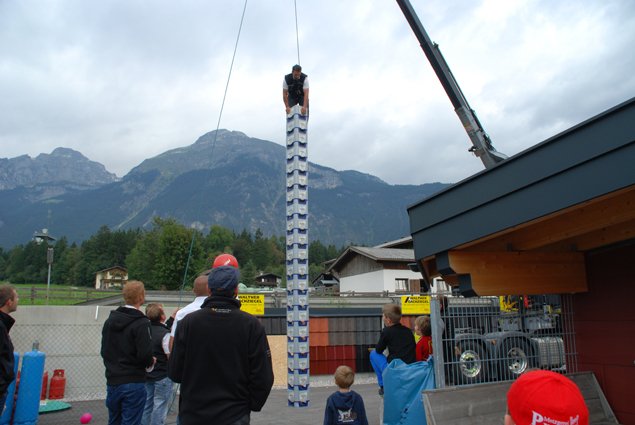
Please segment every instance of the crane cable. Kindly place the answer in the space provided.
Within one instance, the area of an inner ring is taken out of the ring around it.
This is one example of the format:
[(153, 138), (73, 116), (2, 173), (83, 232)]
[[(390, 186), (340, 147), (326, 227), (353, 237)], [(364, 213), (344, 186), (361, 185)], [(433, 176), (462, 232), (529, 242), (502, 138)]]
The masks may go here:
[[(215, 131), (210, 154), (210, 158), (213, 158), (213, 154), (221, 121), (229, 85), (231, 78), (234, 63), (242, 29), (248, 0), (245, 0), (240, 22), (233, 53), (226, 84)], [(179, 299), (178, 306), (180, 306), (182, 298), (183, 290), (187, 280), (187, 276), (189, 268), (196, 232), (192, 232), (192, 239), (190, 245), (182, 282), (179, 292)], [(297, 30), (297, 17), (296, 19), (296, 32)], [(299, 56), (299, 46), (298, 48), (298, 58)]]

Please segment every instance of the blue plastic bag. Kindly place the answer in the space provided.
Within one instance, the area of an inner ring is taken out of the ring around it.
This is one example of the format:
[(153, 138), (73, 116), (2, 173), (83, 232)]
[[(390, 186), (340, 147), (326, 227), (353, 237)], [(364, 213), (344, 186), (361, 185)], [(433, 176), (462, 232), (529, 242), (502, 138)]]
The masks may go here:
[(422, 391), (428, 389), (435, 389), (434, 372), (432, 360), (407, 364), (399, 359), (394, 359), (383, 372), (384, 390), (384, 416), (383, 421), (384, 425), (426, 425), (425, 413), (422, 398)]

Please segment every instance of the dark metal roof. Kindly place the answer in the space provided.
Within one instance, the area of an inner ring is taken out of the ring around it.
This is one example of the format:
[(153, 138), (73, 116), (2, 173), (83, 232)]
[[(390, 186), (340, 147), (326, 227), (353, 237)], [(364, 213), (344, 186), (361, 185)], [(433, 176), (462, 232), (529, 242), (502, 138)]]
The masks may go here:
[(281, 279), (281, 276), (278, 275), (273, 273), (264, 273), (255, 277), (254, 279), (264, 278), (268, 277), (272, 277)]
[(374, 248), (368, 247), (350, 246), (334, 261), (330, 265), (326, 271), (329, 272), (339, 269), (356, 255), (360, 255), (377, 262), (393, 262), (410, 263), (414, 261), (414, 250), (410, 249), (384, 248)]
[(127, 268), (120, 266), (114, 266), (104, 269), (100, 270), (95, 272), (95, 274), (104, 272), (112, 270), (121, 270), (125, 272), (127, 272)]
[(396, 240), (385, 242), (381, 244), (373, 246), (375, 248), (389, 248), (408, 249), (412, 249), (412, 236), (408, 236)]
[(408, 209), (416, 259), (420, 260), (510, 228), (635, 184), (635, 97), (611, 109), (514, 156), (492, 168), (485, 170), (415, 204)]

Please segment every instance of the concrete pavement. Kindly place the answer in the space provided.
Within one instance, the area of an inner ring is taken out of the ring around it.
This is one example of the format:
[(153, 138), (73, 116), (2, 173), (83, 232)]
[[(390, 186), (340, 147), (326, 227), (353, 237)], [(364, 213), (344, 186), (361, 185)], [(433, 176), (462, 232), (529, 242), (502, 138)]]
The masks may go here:
[[(287, 406), (287, 391), (283, 389), (274, 389), (271, 394), (266, 404), (261, 412), (252, 413), (251, 420), (251, 425), (268, 425), (272, 424), (287, 425), (313, 425), (322, 423), (327, 397), (337, 389), (333, 386), (312, 386), (310, 394), (310, 406), (306, 408), (295, 408)], [(62, 425), (79, 424), (81, 415), (86, 412), (90, 412), (94, 416), (91, 425), (106, 425), (108, 421), (108, 413), (103, 399), (93, 401), (71, 402), (71, 409), (52, 413), (40, 414), (38, 424), (43, 425)], [(370, 425), (379, 425), (380, 411), (382, 399), (377, 394), (377, 384), (354, 384), (352, 388), (363, 397)], [(166, 425), (172, 425), (176, 423), (176, 414), (172, 413), (167, 418)]]

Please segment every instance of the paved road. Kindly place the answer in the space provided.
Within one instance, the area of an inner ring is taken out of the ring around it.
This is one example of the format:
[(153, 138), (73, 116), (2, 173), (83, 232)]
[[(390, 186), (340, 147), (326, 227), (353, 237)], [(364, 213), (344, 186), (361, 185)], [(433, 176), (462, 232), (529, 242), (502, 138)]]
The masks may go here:
[[(262, 412), (252, 413), (251, 425), (289, 424), (298, 425), (313, 425), (322, 423), (326, 399), (336, 389), (333, 387), (311, 387), (310, 406), (306, 408), (293, 408), (287, 406), (287, 391), (277, 389), (273, 390)], [(79, 418), (85, 412), (89, 412), (94, 416), (91, 425), (106, 425), (108, 416), (103, 399), (98, 401), (71, 402), (72, 408), (67, 410), (39, 415), (38, 425), (63, 425), (80, 424)], [(363, 398), (366, 406), (367, 415), (369, 419), (369, 425), (379, 425), (381, 399), (377, 394), (377, 386), (372, 384), (361, 384), (352, 386)], [(166, 424), (171, 425), (176, 424), (176, 416), (173, 412), (168, 417)]]

